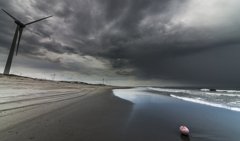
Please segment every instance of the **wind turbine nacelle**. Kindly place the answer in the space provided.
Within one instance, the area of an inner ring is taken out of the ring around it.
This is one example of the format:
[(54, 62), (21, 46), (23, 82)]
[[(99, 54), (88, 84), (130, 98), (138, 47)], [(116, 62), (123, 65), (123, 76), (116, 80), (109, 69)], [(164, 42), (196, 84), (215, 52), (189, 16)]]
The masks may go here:
[(19, 21), (17, 20), (14, 22), (21, 27), (25, 28), (23, 27), (27, 26), (25, 25)]

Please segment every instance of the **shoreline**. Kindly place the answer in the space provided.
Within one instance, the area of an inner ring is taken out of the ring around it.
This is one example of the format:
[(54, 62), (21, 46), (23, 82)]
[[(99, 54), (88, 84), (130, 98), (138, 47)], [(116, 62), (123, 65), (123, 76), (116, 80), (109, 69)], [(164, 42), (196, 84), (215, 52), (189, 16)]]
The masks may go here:
[[(237, 141), (240, 137), (238, 131), (240, 130), (239, 126), (240, 122), (238, 117), (240, 116), (240, 112), (230, 110), (211, 106), (182, 100), (165, 95), (156, 93), (152, 93), (143, 88), (136, 88), (134, 89), (125, 89), (115, 90), (115, 95), (128, 100), (135, 104), (133, 110), (127, 131), (126, 137), (129, 141), (132, 140), (144, 141), (147, 140), (179, 140), (186, 141), (190, 140), (195, 141), (209, 140), (214, 141)], [(179, 126), (186, 126), (190, 131), (189, 137), (182, 136), (179, 130)]]
[[(18, 84), (15, 89), (25, 89), (29, 91), (28, 93), (24, 92), (20, 92), (15, 96), (10, 96), (10, 98), (1, 98), (0, 105), (0, 110), (2, 109), (0, 116), (0, 140), (6, 141), (19, 140), (17, 141), (33, 140), (38, 141), (47, 140), (45, 141), (56, 140), (60, 141), (71, 140), (126, 141), (136, 140), (140, 141), (153, 140), (176, 140), (187, 141), (192, 140), (196, 141), (207, 140), (220, 141), (229, 140), (229, 141), (238, 139), (239, 137), (237, 133), (240, 129), (238, 126), (240, 122), (238, 119), (240, 113), (225, 109), (210, 106), (186, 101), (155, 92), (143, 88), (125, 89), (129, 87), (96, 86), (81, 84), (64, 84), (53, 82), (47, 84), (40, 81), (32, 80), (26, 80), (27, 84), (21, 80), (13, 79), (4, 82), (0, 80), (1, 87), (8, 86), (4, 89), (11, 89), (9, 92), (12, 92), (12, 87), (8, 85), (13, 81)], [(181, 135), (179, 129), (182, 125), (187, 126), (191, 132), (188, 137)], [(127, 97), (122, 97), (115, 94), (116, 91), (122, 91)], [(9, 108), (3, 112), (4, 108)]]

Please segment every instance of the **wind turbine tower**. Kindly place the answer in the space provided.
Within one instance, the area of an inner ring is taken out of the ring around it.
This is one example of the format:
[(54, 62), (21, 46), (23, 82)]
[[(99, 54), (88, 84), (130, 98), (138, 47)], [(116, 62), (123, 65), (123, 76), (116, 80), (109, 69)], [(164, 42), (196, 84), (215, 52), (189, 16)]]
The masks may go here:
[[(39, 21), (52, 17), (53, 16), (50, 16), (34, 21), (24, 24), (14, 17), (4, 10), (2, 9), (5, 13), (15, 20), (15, 22), (17, 25), (13, 39), (10, 51), (8, 57), (4, 71), (4, 74), (9, 74), (12, 62), (12, 59), (13, 57), (16, 44), (17, 38), (18, 36), (18, 42), (17, 46), (16, 55), (17, 55), (19, 45), (22, 33), (24, 27), (26, 27), (26, 26)], [(19, 37), (18, 35), (19, 32)]]

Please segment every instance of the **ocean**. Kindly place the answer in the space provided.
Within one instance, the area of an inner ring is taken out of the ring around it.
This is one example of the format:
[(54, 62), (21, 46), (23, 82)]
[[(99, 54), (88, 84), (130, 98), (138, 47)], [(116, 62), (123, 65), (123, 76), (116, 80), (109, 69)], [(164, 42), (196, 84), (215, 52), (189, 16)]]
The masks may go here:
[(240, 111), (240, 91), (238, 90), (228, 90), (218, 89), (214, 89), (214, 91), (210, 91), (210, 89), (189, 89), (183, 88), (185, 89), (173, 88), (168, 88), (150, 87), (146, 87), (150, 90), (156, 91), (159, 92), (164, 95), (168, 95), (171, 97), (197, 103), (208, 105), (216, 107), (223, 108), (236, 111)]

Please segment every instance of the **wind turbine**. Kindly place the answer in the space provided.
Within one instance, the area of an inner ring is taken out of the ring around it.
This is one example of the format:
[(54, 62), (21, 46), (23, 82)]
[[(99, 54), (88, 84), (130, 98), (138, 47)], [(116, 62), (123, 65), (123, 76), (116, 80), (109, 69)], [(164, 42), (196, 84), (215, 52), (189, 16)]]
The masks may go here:
[[(12, 60), (16, 44), (17, 38), (18, 37), (18, 41), (16, 53), (16, 57), (17, 55), (18, 49), (22, 33), (24, 27), (26, 27), (26, 26), (39, 21), (52, 17), (53, 16), (50, 16), (34, 21), (24, 24), (14, 17), (4, 10), (2, 9), (5, 13), (15, 20), (15, 22), (17, 25), (13, 39), (10, 51), (8, 57), (6, 65), (4, 70), (4, 74), (9, 74), (12, 62)], [(19, 33), (19, 37), (18, 35), (18, 31)]]

